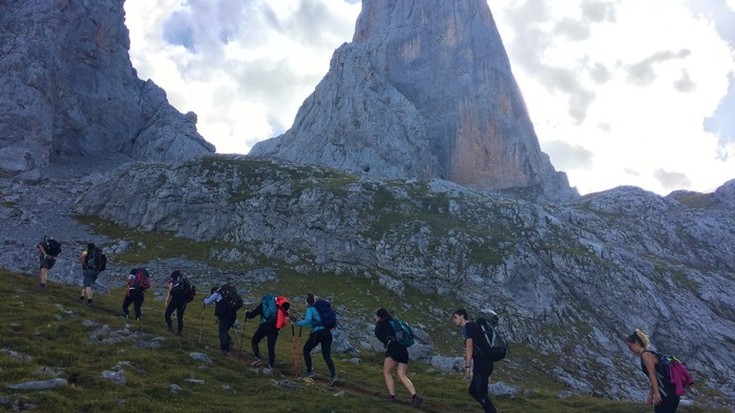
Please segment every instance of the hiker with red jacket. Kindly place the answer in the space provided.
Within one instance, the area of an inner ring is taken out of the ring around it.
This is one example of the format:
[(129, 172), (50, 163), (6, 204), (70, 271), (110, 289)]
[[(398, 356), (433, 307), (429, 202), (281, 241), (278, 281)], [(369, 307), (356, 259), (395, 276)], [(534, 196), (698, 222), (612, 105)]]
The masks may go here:
[(321, 352), (324, 360), (330, 372), (331, 378), (327, 385), (331, 386), (335, 385), (339, 380), (336, 374), (334, 363), (331, 357), (331, 347), (333, 340), (331, 329), (323, 325), (321, 317), (315, 305), (316, 301), (314, 294), (307, 292), (306, 299), (307, 309), (303, 320), (294, 322), (294, 325), (300, 327), (311, 327), (312, 331), (303, 347), (303, 355), (306, 367), (306, 370), (303, 376), (307, 378), (315, 377), (313, 376), (311, 352), (317, 345), (321, 345)]
[(290, 303), (282, 296), (276, 297), (272, 295), (265, 295), (262, 299), (260, 304), (254, 309), (250, 311), (246, 311), (246, 319), (252, 319), (259, 315), (261, 316), (261, 321), (252, 338), (251, 342), (253, 351), (254, 360), (250, 365), (257, 366), (262, 363), (259, 348), (259, 342), (265, 337), (267, 337), (268, 358), (268, 369), (274, 368), (276, 354), (275, 348), (279, 330), (287, 322), (288, 312), (290, 308)]
[(124, 298), (122, 306), (123, 316), (128, 319), (129, 315), (129, 307), (131, 303), (134, 305), (135, 320), (140, 322), (142, 304), (144, 300), (144, 288), (140, 287), (136, 282), (137, 271), (145, 270), (141, 269), (133, 268), (125, 278), (125, 281), (127, 285), (126, 294)]
[(633, 333), (625, 339), (625, 341), (630, 351), (640, 357), (640, 361), (641, 369), (648, 378), (651, 386), (646, 401), (647, 404), (655, 406), (655, 413), (675, 413), (678, 407), (680, 399), (673, 385), (668, 382), (662, 382), (661, 377), (668, 377), (668, 372), (663, 370), (667, 368), (659, 362), (654, 352), (650, 350), (650, 345), (648, 336), (638, 329), (635, 329)]

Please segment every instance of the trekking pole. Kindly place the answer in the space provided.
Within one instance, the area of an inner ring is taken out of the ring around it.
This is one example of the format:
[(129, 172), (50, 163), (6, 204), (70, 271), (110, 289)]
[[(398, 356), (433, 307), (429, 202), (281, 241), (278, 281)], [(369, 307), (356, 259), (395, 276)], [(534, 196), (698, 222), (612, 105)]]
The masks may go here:
[[(293, 354), (294, 372), (294, 376), (298, 378), (298, 347), (300, 343), (297, 343), (297, 338), (295, 332), (295, 327), (293, 323), (291, 323), (292, 331), (292, 346)], [(299, 337), (300, 339), (300, 335), (299, 333)]]
[(202, 335), (204, 322), (204, 314), (206, 306), (207, 305), (203, 305), (200, 320), (201, 318), (200, 327), (198, 338), (198, 344), (201, 344), (202, 339)]
[(238, 351), (237, 356), (239, 358), (243, 357), (242, 356), (242, 343), (244, 339), (245, 328), (247, 319), (246, 317), (242, 324), (242, 328), (240, 336)]

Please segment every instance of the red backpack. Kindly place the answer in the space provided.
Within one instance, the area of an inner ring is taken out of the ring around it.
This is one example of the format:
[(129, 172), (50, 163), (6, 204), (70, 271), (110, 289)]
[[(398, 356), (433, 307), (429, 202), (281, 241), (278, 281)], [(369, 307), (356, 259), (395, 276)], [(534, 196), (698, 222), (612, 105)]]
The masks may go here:
[(276, 320), (276, 329), (280, 329), (285, 326), (288, 322), (288, 320), (290, 304), (287, 298), (283, 296), (278, 296), (275, 301), (277, 309)]
[(150, 277), (148, 271), (144, 268), (139, 268), (135, 270), (133, 282), (131, 286), (142, 292), (149, 288), (150, 288)]

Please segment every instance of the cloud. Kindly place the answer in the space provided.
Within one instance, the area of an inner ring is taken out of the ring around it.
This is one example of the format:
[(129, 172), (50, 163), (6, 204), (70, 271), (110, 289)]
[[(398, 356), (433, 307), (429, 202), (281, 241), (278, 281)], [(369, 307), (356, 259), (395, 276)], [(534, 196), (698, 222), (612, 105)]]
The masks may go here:
[(660, 182), (665, 189), (670, 190), (674, 190), (682, 188), (688, 188), (691, 184), (690, 180), (687, 178), (686, 174), (678, 172), (669, 172), (662, 169), (659, 169), (654, 172), (654, 178)]
[(566, 170), (581, 169), (590, 169), (593, 165), (593, 161), (594, 153), (579, 145), (571, 145), (565, 141), (556, 140), (549, 142), (544, 142), (543, 149), (554, 161), (554, 165), (556, 169)]
[(647, 86), (653, 83), (656, 79), (654, 65), (677, 59), (682, 59), (690, 55), (692, 53), (687, 50), (682, 50), (678, 52), (666, 51), (657, 52), (653, 55), (646, 58), (639, 62), (629, 66), (628, 69), (628, 81), (637, 86)]

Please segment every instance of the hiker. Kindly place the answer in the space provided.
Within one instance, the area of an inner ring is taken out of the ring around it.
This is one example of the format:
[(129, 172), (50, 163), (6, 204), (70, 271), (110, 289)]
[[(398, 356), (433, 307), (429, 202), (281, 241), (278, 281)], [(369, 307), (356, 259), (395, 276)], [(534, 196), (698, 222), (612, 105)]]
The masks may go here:
[(335, 385), (339, 380), (336, 374), (334, 362), (331, 357), (331, 347), (333, 340), (331, 329), (321, 324), (322, 320), (318, 310), (314, 305), (316, 301), (314, 294), (308, 292), (305, 300), (307, 305), (306, 312), (303, 320), (293, 323), (299, 327), (311, 327), (312, 331), (303, 347), (303, 354), (306, 370), (303, 376), (306, 378), (310, 378), (314, 377), (312, 366), (311, 352), (317, 345), (321, 345), (321, 352), (324, 360), (330, 372), (331, 379), (328, 383), (329, 387)]
[(654, 351), (650, 351), (650, 344), (648, 336), (638, 329), (635, 329), (633, 333), (628, 336), (625, 341), (630, 351), (640, 357), (640, 363), (642, 371), (648, 378), (651, 386), (646, 401), (647, 404), (655, 406), (655, 413), (675, 413), (677, 409), (680, 399), (675, 390), (674, 386), (669, 383), (663, 384), (661, 378), (668, 377), (668, 372), (664, 371), (667, 368), (659, 362)]
[[(45, 288), (47, 280), (47, 276), (48, 272), (55, 264), (57, 256), (60, 251), (60, 244), (51, 238), (45, 237), (38, 245), (40, 265), (40, 287)], [(52, 247), (59, 251), (52, 251)]]
[(177, 335), (181, 336), (183, 331), (184, 323), (183, 317), (189, 298), (189, 293), (184, 286), (185, 280), (179, 269), (172, 272), (167, 284), (168, 288), (165, 303), (164, 318), (169, 332), (173, 332), (172, 325), (172, 321), (171, 316), (175, 310), (177, 319)]
[(386, 386), (389, 394), (385, 401), (392, 402), (397, 402), (394, 380), (392, 376), (392, 370), (396, 369), (399, 378), (411, 395), (413, 406), (419, 408), (423, 400), (417, 393), (413, 384), (406, 374), (408, 368), (409, 356), (407, 348), (403, 346), (396, 340), (394, 330), (389, 321), (394, 318), (392, 314), (384, 308), (380, 308), (375, 313), (374, 320), (376, 325), (374, 332), (377, 339), (381, 341), (386, 349), (383, 365), (383, 374)]
[(237, 314), (236, 309), (234, 311), (227, 307), (223, 299), (223, 295), (219, 291), (219, 287), (213, 287), (211, 290), (211, 295), (203, 300), (205, 306), (215, 303), (215, 315), (218, 319), (218, 327), (220, 344), (220, 348), (223, 354), (227, 355), (233, 346), (233, 340), (228, 331), (234, 326)]
[(129, 307), (131, 303), (134, 305), (135, 320), (140, 322), (141, 314), (141, 307), (144, 300), (144, 288), (140, 288), (136, 282), (136, 277), (137, 273), (141, 269), (133, 268), (125, 278), (127, 285), (127, 290), (122, 306), (123, 316), (128, 319), (129, 315)]
[(464, 379), (471, 382), (468, 390), (471, 396), (480, 403), (486, 413), (496, 413), (497, 411), (490, 398), (488, 390), (489, 378), (493, 371), (494, 365), (486, 351), (483, 351), (480, 345), (482, 338), (482, 332), (475, 322), (469, 321), (468, 312), (464, 309), (457, 309), (452, 316), (453, 323), (457, 326), (462, 328), (465, 349), (464, 354)]
[(92, 286), (95, 282), (100, 272), (95, 267), (95, 256), (100, 253), (94, 243), (88, 243), (86, 248), (80, 255), (79, 259), (83, 272), (83, 286), (79, 300), (80, 303), (84, 302), (85, 297), (88, 305), (92, 305), (93, 301), (93, 295)]
[(268, 369), (274, 368), (276, 355), (275, 348), (279, 330), (279, 325), (282, 321), (284, 316), (286, 317), (290, 308), (290, 303), (283, 297), (276, 297), (272, 295), (266, 295), (255, 309), (246, 312), (246, 319), (251, 319), (259, 315), (262, 317), (258, 327), (252, 337), (251, 341), (253, 352), (254, 360), (250, 365), (257, 366), (262, 363), (259, 348), (259, 342), (265, 337), (267, 337), (268, 358)]

